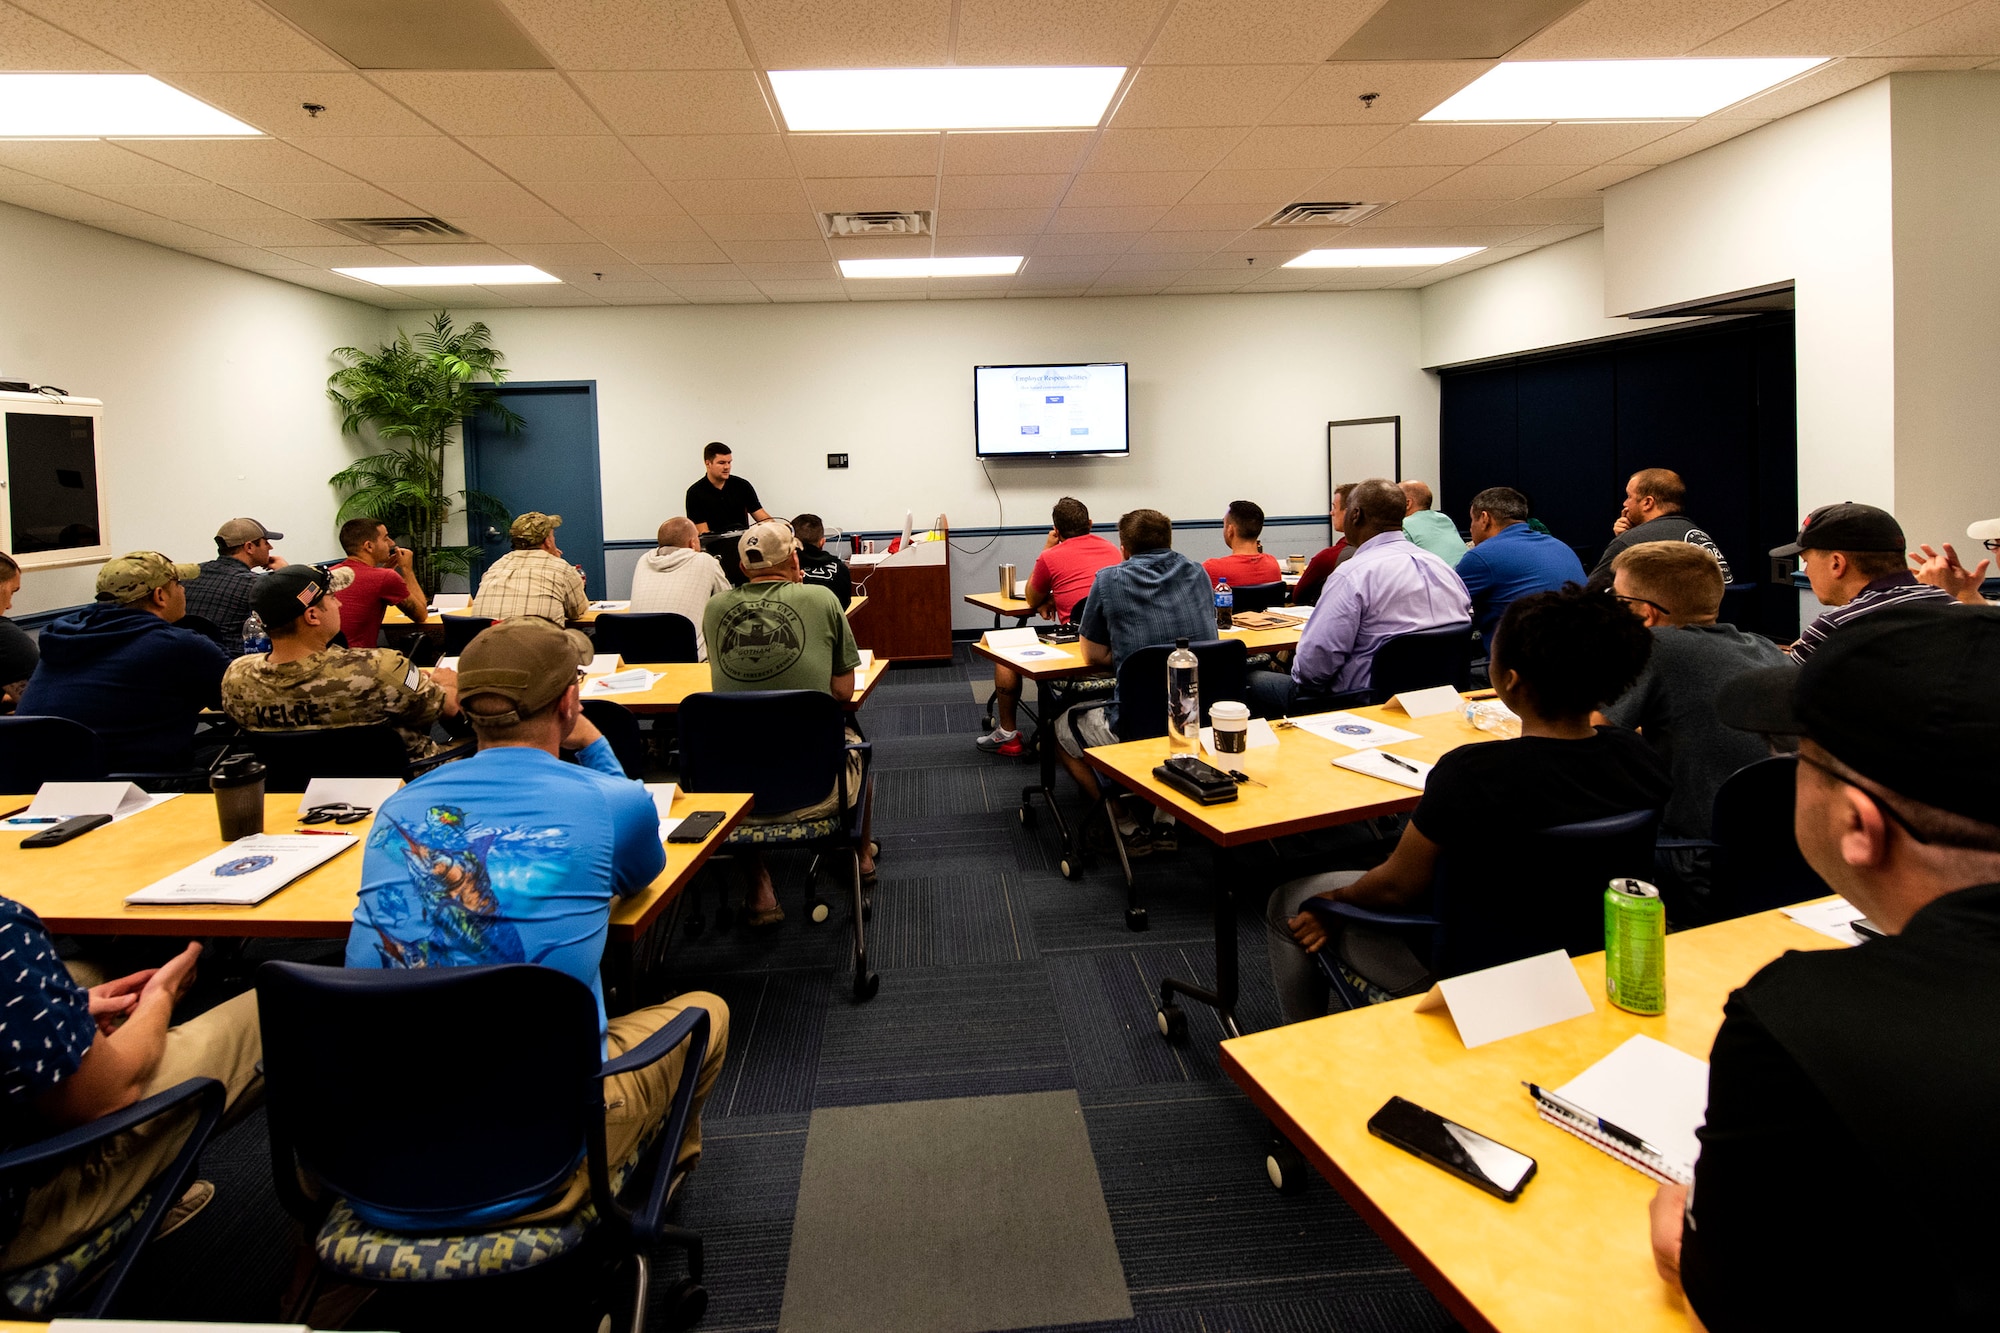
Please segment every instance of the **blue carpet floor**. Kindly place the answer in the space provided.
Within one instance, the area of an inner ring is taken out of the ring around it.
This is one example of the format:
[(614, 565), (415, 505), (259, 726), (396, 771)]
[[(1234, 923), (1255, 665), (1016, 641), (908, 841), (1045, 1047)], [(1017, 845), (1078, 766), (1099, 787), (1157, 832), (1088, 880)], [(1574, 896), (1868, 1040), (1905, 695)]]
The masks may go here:
[[(707, 1236), (709, 1311), (699, 1327), (717, 1333), (779, 1329), (794, 1213), (814, 1109), (1072, 1090), (1081, 1104), (1134, 1315), (1131, 1320), (1080, 1326), (1096, 1333), (1428, 1333), (1457, 1326), (1342, 1200), (1317, 1178), (1301, 1196), (1281, 1197), (1263, 1179), (1264, 1119), (1220, 1071), (1213, 1015), (1190, 1005), (1190, 1043), (1170, 1047), (1155, 1032), (1152, 994), (1161, 975), (1212, 976), (1208, 850), (1190, 837), (1180, 852), (1139, 861), (1153, 929), (1127, 933), (1117, 867), (1101, 859), (1081, 883), (1063, 881), (1049, 819), (1023, 830), (1015, 813), (1033, 765), (979, 754), (971, 743), (981, 720), (972, 682), (991, 674), (962, 649), (951, 666), (893, 668), (860, 717), (876, 749), (876, 834), (884, 848), (871, 925), (872, 962), (883, 978), (878, 999), (859, 1007), (848, 999), (847, 913), (838, 894), (829, 923), (807, 924), (804, 858), (773, 862), (789, 921), (770, 937), (731, 928), (673, 940), (668, 986), (720, 993), (733, 1011), (729, 1061), (706, 1111), (704, 1164), (681, 1195), (679, 1221)], [(296, 1239), (271, 1193), (262, 1118), (256, 1115), (215, 1143), (203, 1171), (222, 1191), (214, 1206), (151, 1252), (130, 1288), (129, 1314), (146, 1318), (273, 1319)], [(443, 1301), (379, 1296), (350, 1321), (354, 1329), (595, 1328), (596, 1316), (574, 1278), (475, 1296), (471, 1286)], [(1262, 889), (1311, 865), (1279, 861), (1269, 852), (1247, 859), (1240, 936), (1245, 1030), (1277, 1022), (1260, 925)], [(708, 914), (738, 879), (719, 868), (702, 876)], [(665, 1256), (653, 1277), (656, 1293), (680, 1276), (679, 1260)], [(866, 1201), (856, 1201), (855, 1227), (868, 1227)], [(1065, 809), (1081, 808), (1064, 778)]]

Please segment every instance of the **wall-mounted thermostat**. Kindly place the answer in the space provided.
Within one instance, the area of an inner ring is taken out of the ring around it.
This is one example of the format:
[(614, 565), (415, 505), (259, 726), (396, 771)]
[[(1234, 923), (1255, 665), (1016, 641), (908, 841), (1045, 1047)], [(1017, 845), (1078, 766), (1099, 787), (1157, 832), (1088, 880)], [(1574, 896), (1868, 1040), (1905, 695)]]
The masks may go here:
[(827, 468), (832, 469), (846, 469), (849, 465), (849, 456), (844, 453), (829, 453), (827, 457)]

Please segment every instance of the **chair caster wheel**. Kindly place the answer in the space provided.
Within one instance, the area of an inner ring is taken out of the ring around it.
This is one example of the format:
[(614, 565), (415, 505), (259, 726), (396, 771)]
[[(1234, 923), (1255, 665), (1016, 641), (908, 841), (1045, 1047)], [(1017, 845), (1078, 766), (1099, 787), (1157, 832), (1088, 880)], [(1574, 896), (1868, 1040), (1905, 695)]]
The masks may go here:
[(830, 907), (823, 899), (815, 899), (809, 904), (808, 911), (809, 919), (816, 924), (822, 924), (827, 921), (830, 915)]
[(1297, 1195), (1304, 1192), (1308, 1179), (1308, 1166), (1303, 1156), (1289, 1140), (1274, 1135), (1265, 1159), (1265, 1170), (1271, 1185), (1283, 1195)]
[(1075, 881), (1082, 879), (1083, 868), (1080, 859), (1066, 854), (1059, 860), (1059, 871), (1066, 880)]
[(1018, 814), (1020, 826), (1025, 830), (1032, 830), (1036, 825), (1036, 813), (1032, 807), (1025, 804), (1020, 807)]
[(1125, 910), (1125, 923), (1128, 930), (1134, 932), (1143, 932), (1149, 930), (1149, 923), (1147, 909), (1140, 907), (1132, 907)]
[(1186, 1042), (1188, 1035), (1187, 1021), (1184, 1011), (1176, 1004), (1168, 1003), (1159, 1008), (1156, 1014), (1156, 1021), (1160, 1035), (1171, 1043), (1182, 1044)]
[(879, 990), (880, 980), (879, 974), (872, 972), (864, 972), (856, 976), (853, 986), (853, 994), (856, 1002), (866, 1002), (875, 997)]
[(705, 1314), (708, 1302), (708, 1294), (703, 1286), (691, 1278), (684, 1278), (668, 1290), (664, 1302), (667, 1327), (678, 1330), (693, 1328)]
[(989, 734), (996, 728), (996, 719), (991, 713), (983, 715), (981, 724), (983, 732)]
[(684, 928), (684, 937), (689, 940), (699, 939), (705, 932), (707, 925), (705, 918), (701, 916), (692, 916), (686, 922)]

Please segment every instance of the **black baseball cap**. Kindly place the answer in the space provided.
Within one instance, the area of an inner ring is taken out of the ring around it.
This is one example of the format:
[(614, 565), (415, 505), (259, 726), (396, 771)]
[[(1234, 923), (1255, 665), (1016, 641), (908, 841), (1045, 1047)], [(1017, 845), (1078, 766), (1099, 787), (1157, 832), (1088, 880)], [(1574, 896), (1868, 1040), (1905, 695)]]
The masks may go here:
[(352, 581), (352, 571), (344, 568), (332, 571), (308, 564), (292, 564), (258, 576), (251, 600), (252, 608), (268, 628), (288, 625), (329, 592), (337, 591)]
[(1883, 609), (1839, 627), (1801, 666), (1778, 666), (1743, 674), (1722, 688), (1716, 699), (1716, 714), (1726, 725), (1767, 735), (1807, 736), (1849, 767), (1895, 794), (1987, 824), (2000, 825), (2000, 784), (1993, 769), (2000, 750), (2000, 694), (1992, 685), (2000, 676), (2000, 609), (1931, 605)]
[(1907, 551), (1907, 542), (1899, 523), (1888, 511), (1873, 506), (1850, 502), (1820, 506), (1807, 515), (1794, 542), (1769, 550), (1772, 557), (1796, 556), (1806, 549), (1849, 551)]

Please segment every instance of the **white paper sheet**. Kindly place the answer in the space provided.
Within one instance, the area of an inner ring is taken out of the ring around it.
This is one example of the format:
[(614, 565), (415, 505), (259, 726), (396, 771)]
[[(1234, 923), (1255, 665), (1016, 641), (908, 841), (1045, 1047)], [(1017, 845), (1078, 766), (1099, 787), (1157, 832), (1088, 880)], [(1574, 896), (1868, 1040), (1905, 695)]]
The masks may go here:
[(456, 671), (459, 658), (456, 656), (446, 656), (439, 659), (437, 666), (449, 670)]
[(171, 905), (214, 904), (246, 906), (258, 903), (359, 842), (352, 833), (331, 832), (322, 834), (256, 834), (241, 839), (125, 898), (126, 903), (136, 905)]
[(1367, 719), (1350, 712), (1341, 711), (1290, 719), (1299, 729), (1353, 749), (1372, 748), (1404, 741), (1421, 739), (1419, 734)]
[(585, 677), (610, 675), (619, 669), (620, 656), (616, 654), (595, 654), (584, 668)]
[(584, 683), (581, 692), (583, 698), (598, 698), (645, 693), (651, 689), (664, 674), (650, 672), (637, 668), (632, 668), (609, 675), (589, 678)]
[(1784, 915), (1802, 926), (1845, 944), (1857, 945), (1863, 942), (1863, 938), (1850, 928), (1849, 922), (1864, 918), (1864, 913), (1841, 898), (1837, 897), (1829, 901), (1782, 909)]
[[(1405, 756), (1396, 756), (1394, 762), (1381, 751), (1369, 749), (1331, 759), (1332, 765), (1422, 791), (1434, 764)], [(1405, 768), (1403, 764), (1411, 765), (1416, 771)]]
[(857, 650), (860, 660), (860, 670), (865, 671), (870, 669), (874, 661), (874, 652), (870, 649), (862, 648)]
[(1062, 659), (1068, 655), (1055, 648), (1036, 645), (996, 650), (1003, 658), (1011, 662), (1024, 663)]
[(1558, 1097), (1649, 1142), (1667, 1159), (1690, 1174), (1699, 1151), (1697, 1132), (1705, 1120), (1709, 1073), (1708, 1062), (1642, 1034), (1633, 1037), (1554, 1092)]
[(1462, 700), (1457, 690), (1448, 684), (1420, 690), (1404, 692), (1393, 696), (1393, 702), (1402, 708), (1404, 712), (1414, 719), (1453, 712), (1461, 706)]
[(996, 651), (1001, 651), (1039, 646), (1040, 641), (1036, 630), (1032, 627), (1018, 627), (1016, 628), (987, 631), (984, 637), (987, 647)]
[(1560, 950), (1440, 981), (1416, 1006), (1419, 1012), (1447, 1009), (1467, 1049), (1594, 1012), (1593, 1003), (1567, 955)]
[(590, 603), (590, 609), (598, 611), (626, 611), (632, 603), (628, 600), (611, 600)]
[(399, 778), (312, 778), (300, 800), (298, 811), (301, 816), (315, 806), (343, 803), (377, 809), (404, 784)]
[(671, 813), (671, 807), (678, 793), (677, 783), (645, 783), (645, 788), (653, 799), (660, 824), (660, 834), (662, 842), (676, 829), (685, 817), (674, 817)]
[[(1246, 750), (1277, 746), (1280, 742), (1266, 719), (1251, 718), (1246, 733)], [(1215, 748), (1212, 727), (1203, 727), (1200, 731), (1200, 742), (1202, 749), (1212, 757), (1235, 759), (1235, 754), (1225, 754)]]
[(464, 593), (445, 594), (441, 593), (431, 598), (430, 609), (437, 612), (454, 611), (463, 611), (469, 607), (471, 595)]
[(50, 782), (42, 785), (28, 809), (8, 823), (12, 827), (32, 831), (49, 827), (49, 822), (81, 815), (108, 814), (115, 824), (173, 798), (177, 793), (148, 794), (131, 782)]

